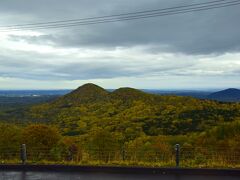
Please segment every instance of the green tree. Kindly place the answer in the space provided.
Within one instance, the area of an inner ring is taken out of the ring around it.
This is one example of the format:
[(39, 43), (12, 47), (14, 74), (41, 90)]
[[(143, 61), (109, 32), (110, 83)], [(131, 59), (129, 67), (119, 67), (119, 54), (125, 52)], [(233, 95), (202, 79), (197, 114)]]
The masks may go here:
[(95, 159), (100, 160), (107, 161), (111, 160), (114, 156), (119, 147), (118, 140), (118, 136), (117, 136), (113, 133), (105, 129), (101, 128), (96, 128), (92, 129), (88, 136), (87, 143), (88, 149), (91, 154)]
[(18, 156), (20, 148), (21, 142), (21, 128), (18, 127), (12, 124), (2, 123), (0, 123), (0, 130), (1, 128), (0, 137), (0, 154), (2, 154), (3, 158), (10, 156)]
[(61, 136), (57, 128), (52, 126), (41, 124), (34, 124), (32, 125), (28, 125), (27, 127), (23, 129), (22, 138), (22, 143), (26, 144), (27, 147), (28, 157), (36, 159), (42, 159), (51, 158), (49, 156), (51, 149), (53, 149), (57, 144), (61, 137)]

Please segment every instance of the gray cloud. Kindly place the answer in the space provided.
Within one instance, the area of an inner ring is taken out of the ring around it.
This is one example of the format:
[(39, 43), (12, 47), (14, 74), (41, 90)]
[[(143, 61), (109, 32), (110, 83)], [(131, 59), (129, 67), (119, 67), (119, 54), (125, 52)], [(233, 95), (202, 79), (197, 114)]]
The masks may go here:
[[(26, 41), (38, 43), (51, 43), (57, 46), (68, 47), (102, 47), (109, 48), (121, 46), (125, 47), (139, 45), (154, 45), (156, 51), (161, 51), (162, 46), (168, 47), (165, 51), (180, 52), (190, 54), (209, 54), (214, 53), (237, 52), (240, 50), (240, 37), (239, 32), (240, 24), (238, 18), (240, 15), (239, 6), (226, 8), (208, 11), (198, 12), (172, 16), (162, 17), (125, 22), (121, 22), (97, 25), (84, 26), (61, 30), (52, 30), (44, 31), (47, 35), (36, 37), (14, 37), (16, 40), (25, 39)], [(59, 1), (55, 0), (38, 2), (29, 0), (26, 4), (21, 0), (14, 4), (11, 0), (2, 2), (0, 9), (6, 12), (24, 13), (28, 9), (29, 15), (39, 20), (49, 20), (87, 17), (92, 16), (97, 16), (149, 9), (154, 9), (162, 7), (168, 7), (180, 5), (179, 1), (174, 1), (160, 0), (162, 1), (152, 0), (147, 1), (141, 0), (131, 0), (133, 1), (121, 0), (113, 1), (107, 0), (99, 1), (95, 0), (67, 1)], [(189, 1), (181, 1), (183, 3), (189, 3)], [(197, 2), (203, 1), (192, 1), (192, 3)], [(13, 6), (6, 8), (10, 4)]]
[[(10, 34), (5, 42), (0, 45), (0, 77), (28, 79), (35, 80), (46, 80), (73, 81), (77, 80), (126, 78), (131, 77), (135, 78), (156, 77), (178, 77), (180, 76), (189, 80), (194, 77), (202, 77), (209, 76), (223, 78), (227, 83), (228, 77), (234, 77), (235, 82), (239, 82), (240, 65), (236, 57), (239, 57), (240, 47), (240, 23), (239, 19), (240, 15), (239, 6), (226, 8), (208, 11), (198, 12), (179, 15), (112, 23), (76, 27), (67, 29), (56, 29), (38, 30), (42, 35), (14, 33)], [(39, 1), (31, 0), (2, 0), (0, 3), (0, 17), (1, 25), (19, 24), (60, 20), (124, 13), (152, 9), (176, 6), (184, 4), (189, 4), (189, 0), (146, 0), (70, 0), (66, 1), (54, 0), (43, 0)], [(24, 49), (19, 49), (19, 42), (24, 42), (29, 45), (37, 46), (32, 49), (28, 46)], [(57, 52), (40, 52), (43, 45), (52, 48)], [(193, 0), (191, 3), (204, 2), (199, 0)], [(233, 56), (228, 56), (228, 54), (236, 54)], [(66, 55), (60, 53), (66, 51)], [(11, 42), (15, 45), (11, 47)]]
[[(34, 52), (27, 52), (11, 51), (0, 56), (0, 76), (4, 77), (30, 79), (43, 80), (72, 80), (105, 79), (123, 77), (140, 77), (162, 75), (170, 75), (177, 71), (183, 70), (188, 67), (189, 68), (194, 65), (194, 62), (185, 61), (166, 63), (167, 60), (153, 60), (160, 56), (156, 55), (148, 57), (148, 54), (142, 53), (141, 50), (130, 49), (121, 49), (121, 52), (102, 52), (98, 53), (93, 50), (90, 58), (88, 53), (82, 54), (82, 57), (78, 57), (78, 53), (74, 55), (68, 54), (64, 56), (50, 53), (45, 54)], [(141, 54), (142, 57), (135, 61), (135, 54)], [(168, 59), (171, 61), (172, 58)], [(3, 51), (0, 52), (3, 54)]]

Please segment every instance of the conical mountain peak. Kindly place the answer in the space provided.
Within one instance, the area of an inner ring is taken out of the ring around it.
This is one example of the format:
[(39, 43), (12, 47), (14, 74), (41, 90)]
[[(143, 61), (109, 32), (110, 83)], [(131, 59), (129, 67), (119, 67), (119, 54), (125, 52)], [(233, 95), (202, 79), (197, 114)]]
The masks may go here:
[(82, 103), (90, 103), (100, 101), (98, 100), (104, 101), (106, 100), (109, 93), (108, 91), (107, 91), (103, 88), (97, 85), (90, 83), (89, 83), (81, 86), (70, 93), (62, 97), (60, 101), (65, 104), (76, 105), (78, 105)]
[(79, 87), (71, 93), (85, 93), (89, 94), (94, 93), (107, 93), (107, 91), (103, 88), (99, 86), (92, 83), (89, 83), (85, 84)]

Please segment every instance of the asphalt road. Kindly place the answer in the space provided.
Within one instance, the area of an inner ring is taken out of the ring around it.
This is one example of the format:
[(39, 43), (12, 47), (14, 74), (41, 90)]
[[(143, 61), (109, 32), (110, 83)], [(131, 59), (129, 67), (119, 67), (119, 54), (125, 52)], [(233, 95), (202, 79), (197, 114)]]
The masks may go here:
[(161, 175), (157, 174), (153, 175), (146, 174), (124, 174), (92, 173), (87, 173), (65, 172), (23, 172), (19, 171), (15, 172), (9, 171), (0, 171), (0, 180), (239, 180), (239, 177), (235, 176), (220, 176), (210, 175), (206, 176), (202, 175)]

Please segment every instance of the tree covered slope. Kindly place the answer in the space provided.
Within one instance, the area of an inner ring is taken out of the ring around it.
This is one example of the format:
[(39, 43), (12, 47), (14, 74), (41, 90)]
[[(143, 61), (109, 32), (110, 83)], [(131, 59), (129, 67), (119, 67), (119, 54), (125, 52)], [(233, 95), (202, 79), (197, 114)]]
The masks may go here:
[(29, 121), (40, 122), (45, 122), (57, 125), (65, 135), (83, 135), (95, 128), (100, 127), (104, 128), (112, 132), (120, 132), (126, 135), (126, 138), (133, 139), (143, 134), (151, 136), (164, 135), (173, 135), (186, 134), (194, 132), (200, 132), (225, 122), (231, 122), (240, 118), (240, 105), (237, 103), (223, 103), (207, 100), (201, 100), (189, 97), (173, 96), (165, 96), (148, 94), (136, 89), (128, 88), (122, 88), (109, 92), (98, 86), (93, 84), (85, 84), (72, 92), (51, 102), (33, 106), (24, 112), (24, 119)]

